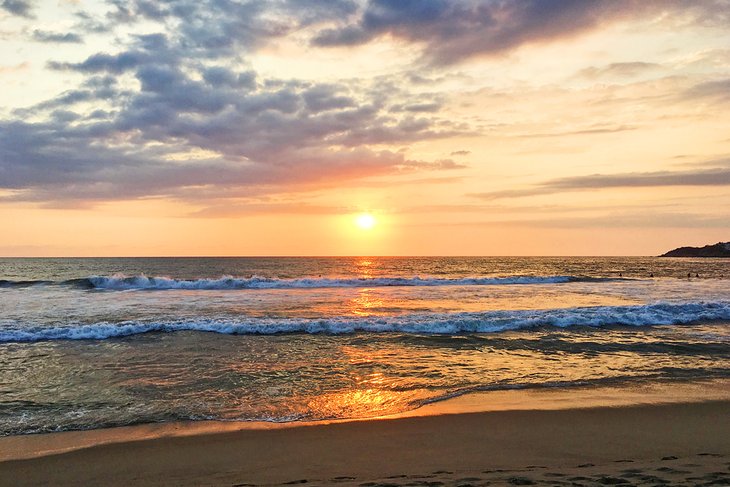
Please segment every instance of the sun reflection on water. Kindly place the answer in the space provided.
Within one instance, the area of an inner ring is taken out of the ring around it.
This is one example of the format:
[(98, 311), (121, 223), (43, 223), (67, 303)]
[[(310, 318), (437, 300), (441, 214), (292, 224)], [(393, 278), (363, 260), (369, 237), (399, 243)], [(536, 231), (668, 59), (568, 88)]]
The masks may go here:
[(374, 294), (373, 289), (367, 289), (363, 288), (358, 291), (358, 296), (351, 300), (351, 313), (358, 316), (369, 316), (377, 314), (377, 309), (385, 307), (385, 301)]
[(375, 264), (374, 260), (367, 258), (360, 258), (354, 264), (357, 270), (358, 277), (363, 278), (369, 278), (373, 277), (373, 273)]

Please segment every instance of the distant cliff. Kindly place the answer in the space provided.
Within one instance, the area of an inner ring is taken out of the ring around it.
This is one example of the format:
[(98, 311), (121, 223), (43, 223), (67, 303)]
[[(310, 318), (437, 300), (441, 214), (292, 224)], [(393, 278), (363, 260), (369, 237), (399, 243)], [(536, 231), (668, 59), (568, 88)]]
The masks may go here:
[(680, 247), (661, 255), (660, 257), (702, 257), (721, 258), (723, 257), (730, 258), (730, 242), (720, 242), (713, 245), (707, 245), (703, 247)]

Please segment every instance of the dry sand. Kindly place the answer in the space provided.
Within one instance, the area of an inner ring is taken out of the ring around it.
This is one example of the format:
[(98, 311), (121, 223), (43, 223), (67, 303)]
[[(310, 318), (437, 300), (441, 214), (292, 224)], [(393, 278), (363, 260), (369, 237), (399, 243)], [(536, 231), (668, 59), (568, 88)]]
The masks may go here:
[[(283, 484), (383, 486), (492, 485), (730, 485), (730, 401), (710, 401), (698, 403), (595, 407), (580, 409), (499, 411), (385, 419), (283, 428), (253, 429), (157, 438), (98, 445), (64, 453), (0, 463), (0, 485), (278, 485)], [(52, 435), (25, 437), (41, 443)], [(8, 448), (13, 442), (3, 442), (0, 448)]]

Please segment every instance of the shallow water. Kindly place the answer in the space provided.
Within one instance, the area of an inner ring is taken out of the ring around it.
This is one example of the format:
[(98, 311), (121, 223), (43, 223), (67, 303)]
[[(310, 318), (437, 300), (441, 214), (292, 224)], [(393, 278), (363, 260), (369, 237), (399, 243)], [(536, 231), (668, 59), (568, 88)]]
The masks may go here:
[(730, 377), (730, 261), (721, 259), (593, 258), (154, 258), (145, 259), (0, 259), (0, 432), (4, 435), (187, 419), (292, 421), (367, 417), (413, 409), (425, 403), (475, 391), (520, 388), (571, 388)]

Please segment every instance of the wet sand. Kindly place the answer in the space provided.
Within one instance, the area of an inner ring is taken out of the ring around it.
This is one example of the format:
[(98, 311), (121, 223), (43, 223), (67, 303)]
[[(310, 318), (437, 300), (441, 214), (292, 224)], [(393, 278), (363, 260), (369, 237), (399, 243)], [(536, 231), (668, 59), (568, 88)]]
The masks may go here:
[[(357, 486), (480, 485), (730, 485), (730, 401), (710, 401), (693, 403), (661, 404), (545, 410), (513, 410), (407, 417), (326, 424), (225, 431), (200, 430), (185, 436), (166, 436), (124, 441), (110, 443), (22, 460), (0, 462), (0, 485), (292, 485), (296, 484)], [(55, 435), (36, 435), (27, 438), (38, 446)], [(6, 452), (14, 443), (5, 440), (0, 446)], [(81, 432), (61, 435), (85, 435)]]

